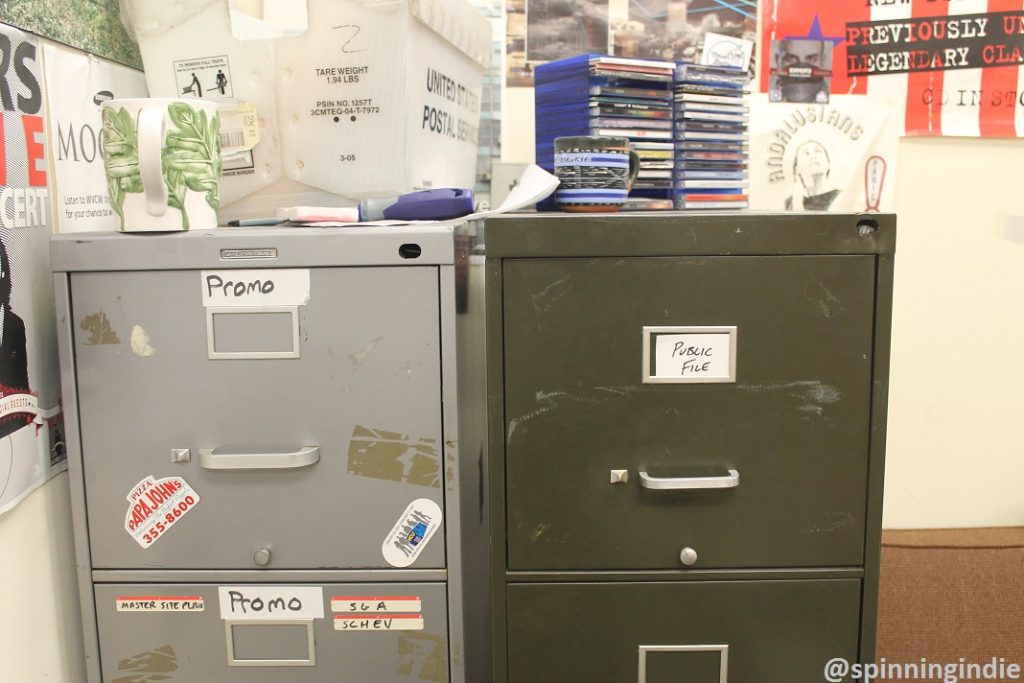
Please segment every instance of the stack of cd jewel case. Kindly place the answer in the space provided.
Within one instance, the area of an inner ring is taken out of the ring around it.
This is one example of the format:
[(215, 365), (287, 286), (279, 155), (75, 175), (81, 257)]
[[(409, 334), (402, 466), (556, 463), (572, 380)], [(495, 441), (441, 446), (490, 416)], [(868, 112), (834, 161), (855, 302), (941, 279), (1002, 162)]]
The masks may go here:
[[(592, 135), (627, 137), (640, 159), (640, 170), (624, 209), (671, 209), (673, 185), (673, 113), (672, 88), (675, 64), (669, 61), (619, 58), (595, 54), (585, 54), (537, 66), (535, 70), (536, 157), (538, 165), (553, 173), (553, 142), (556, 137)], [(552, 201), (537, 205), (541, 211), (555, 208)]]
[(743, 209), (749, 206), (748, 184), (748, 109), (746, 98), (749, 76), (746, 70), (730, 67), (681, 64), (677, 68), (674, 88), (675, 110), (675, 208), (680, 209)]

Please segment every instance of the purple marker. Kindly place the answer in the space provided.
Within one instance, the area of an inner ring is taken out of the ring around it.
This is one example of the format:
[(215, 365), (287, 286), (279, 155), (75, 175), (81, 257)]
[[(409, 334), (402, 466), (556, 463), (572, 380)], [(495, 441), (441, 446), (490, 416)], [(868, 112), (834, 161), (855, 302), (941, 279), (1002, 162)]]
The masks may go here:
[(447, 220), (467, 215), (473, 212), (474, 206), (473, 191), (468, 189), (443, 188), (418, 191), (388, 198), (367, 199), (359, 204), (359, 221), (394, 220)]

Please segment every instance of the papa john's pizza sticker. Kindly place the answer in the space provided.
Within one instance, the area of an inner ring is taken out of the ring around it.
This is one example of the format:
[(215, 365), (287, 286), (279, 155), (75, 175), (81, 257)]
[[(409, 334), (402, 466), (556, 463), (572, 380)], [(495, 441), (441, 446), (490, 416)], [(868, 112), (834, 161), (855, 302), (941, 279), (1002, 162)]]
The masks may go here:
[(125, 529), (143, 549), (148, 548), (198, 504), (200, 497), (185, 480), (179, 477), (170, 477), (157, 480), (152, 476), (148, 476), (137, 484), (127, 497), (129, 505), (125, 520)]
[(417, 559), (441, 524), (442, 518), (442, 511), (436, 502), (426, 498), (413, 501), (405, 510), (382, 544), (382, 553), (385, 560), (391, 565), (397, 567), (408, 567)]

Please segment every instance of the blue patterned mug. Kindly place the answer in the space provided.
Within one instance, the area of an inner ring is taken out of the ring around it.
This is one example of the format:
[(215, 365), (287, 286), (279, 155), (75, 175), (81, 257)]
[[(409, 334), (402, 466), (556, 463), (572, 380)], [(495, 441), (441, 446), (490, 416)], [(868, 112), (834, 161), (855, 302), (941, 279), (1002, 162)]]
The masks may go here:
[(631, 150), (628, 138), (600, 136), (573, 136), (555, 138), (554, 143), (554, 172), (560, 183), (555, 193), (555, 202), (563, 212), (597, 212), (616, 211), (623, 206), (639, 170), (639, 157)]

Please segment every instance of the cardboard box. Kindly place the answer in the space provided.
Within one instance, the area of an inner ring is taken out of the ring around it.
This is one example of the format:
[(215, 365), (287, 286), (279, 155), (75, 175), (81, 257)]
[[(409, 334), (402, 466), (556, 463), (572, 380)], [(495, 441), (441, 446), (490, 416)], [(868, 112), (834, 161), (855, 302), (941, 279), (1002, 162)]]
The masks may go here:
[(373, 196), (383, 196), (430, 187), (473, 187), (483, 70), (490, 54), (491, 26), (466, 0), (398, 0), (382, 3), (347, 0), (263, 0), (254, 11), (245, 0), (166, 4), (163, 0), (126, 0), (125, 21), (137, 34), (151, 96), (198, 97), (222, 101), (222, 108), (238, 101), (254, 103), (259, 123), (259, 142), (249, 153), (225, 161), (221, 217), (265, 212), (277, 206), (315, 202), (341, 204)]

